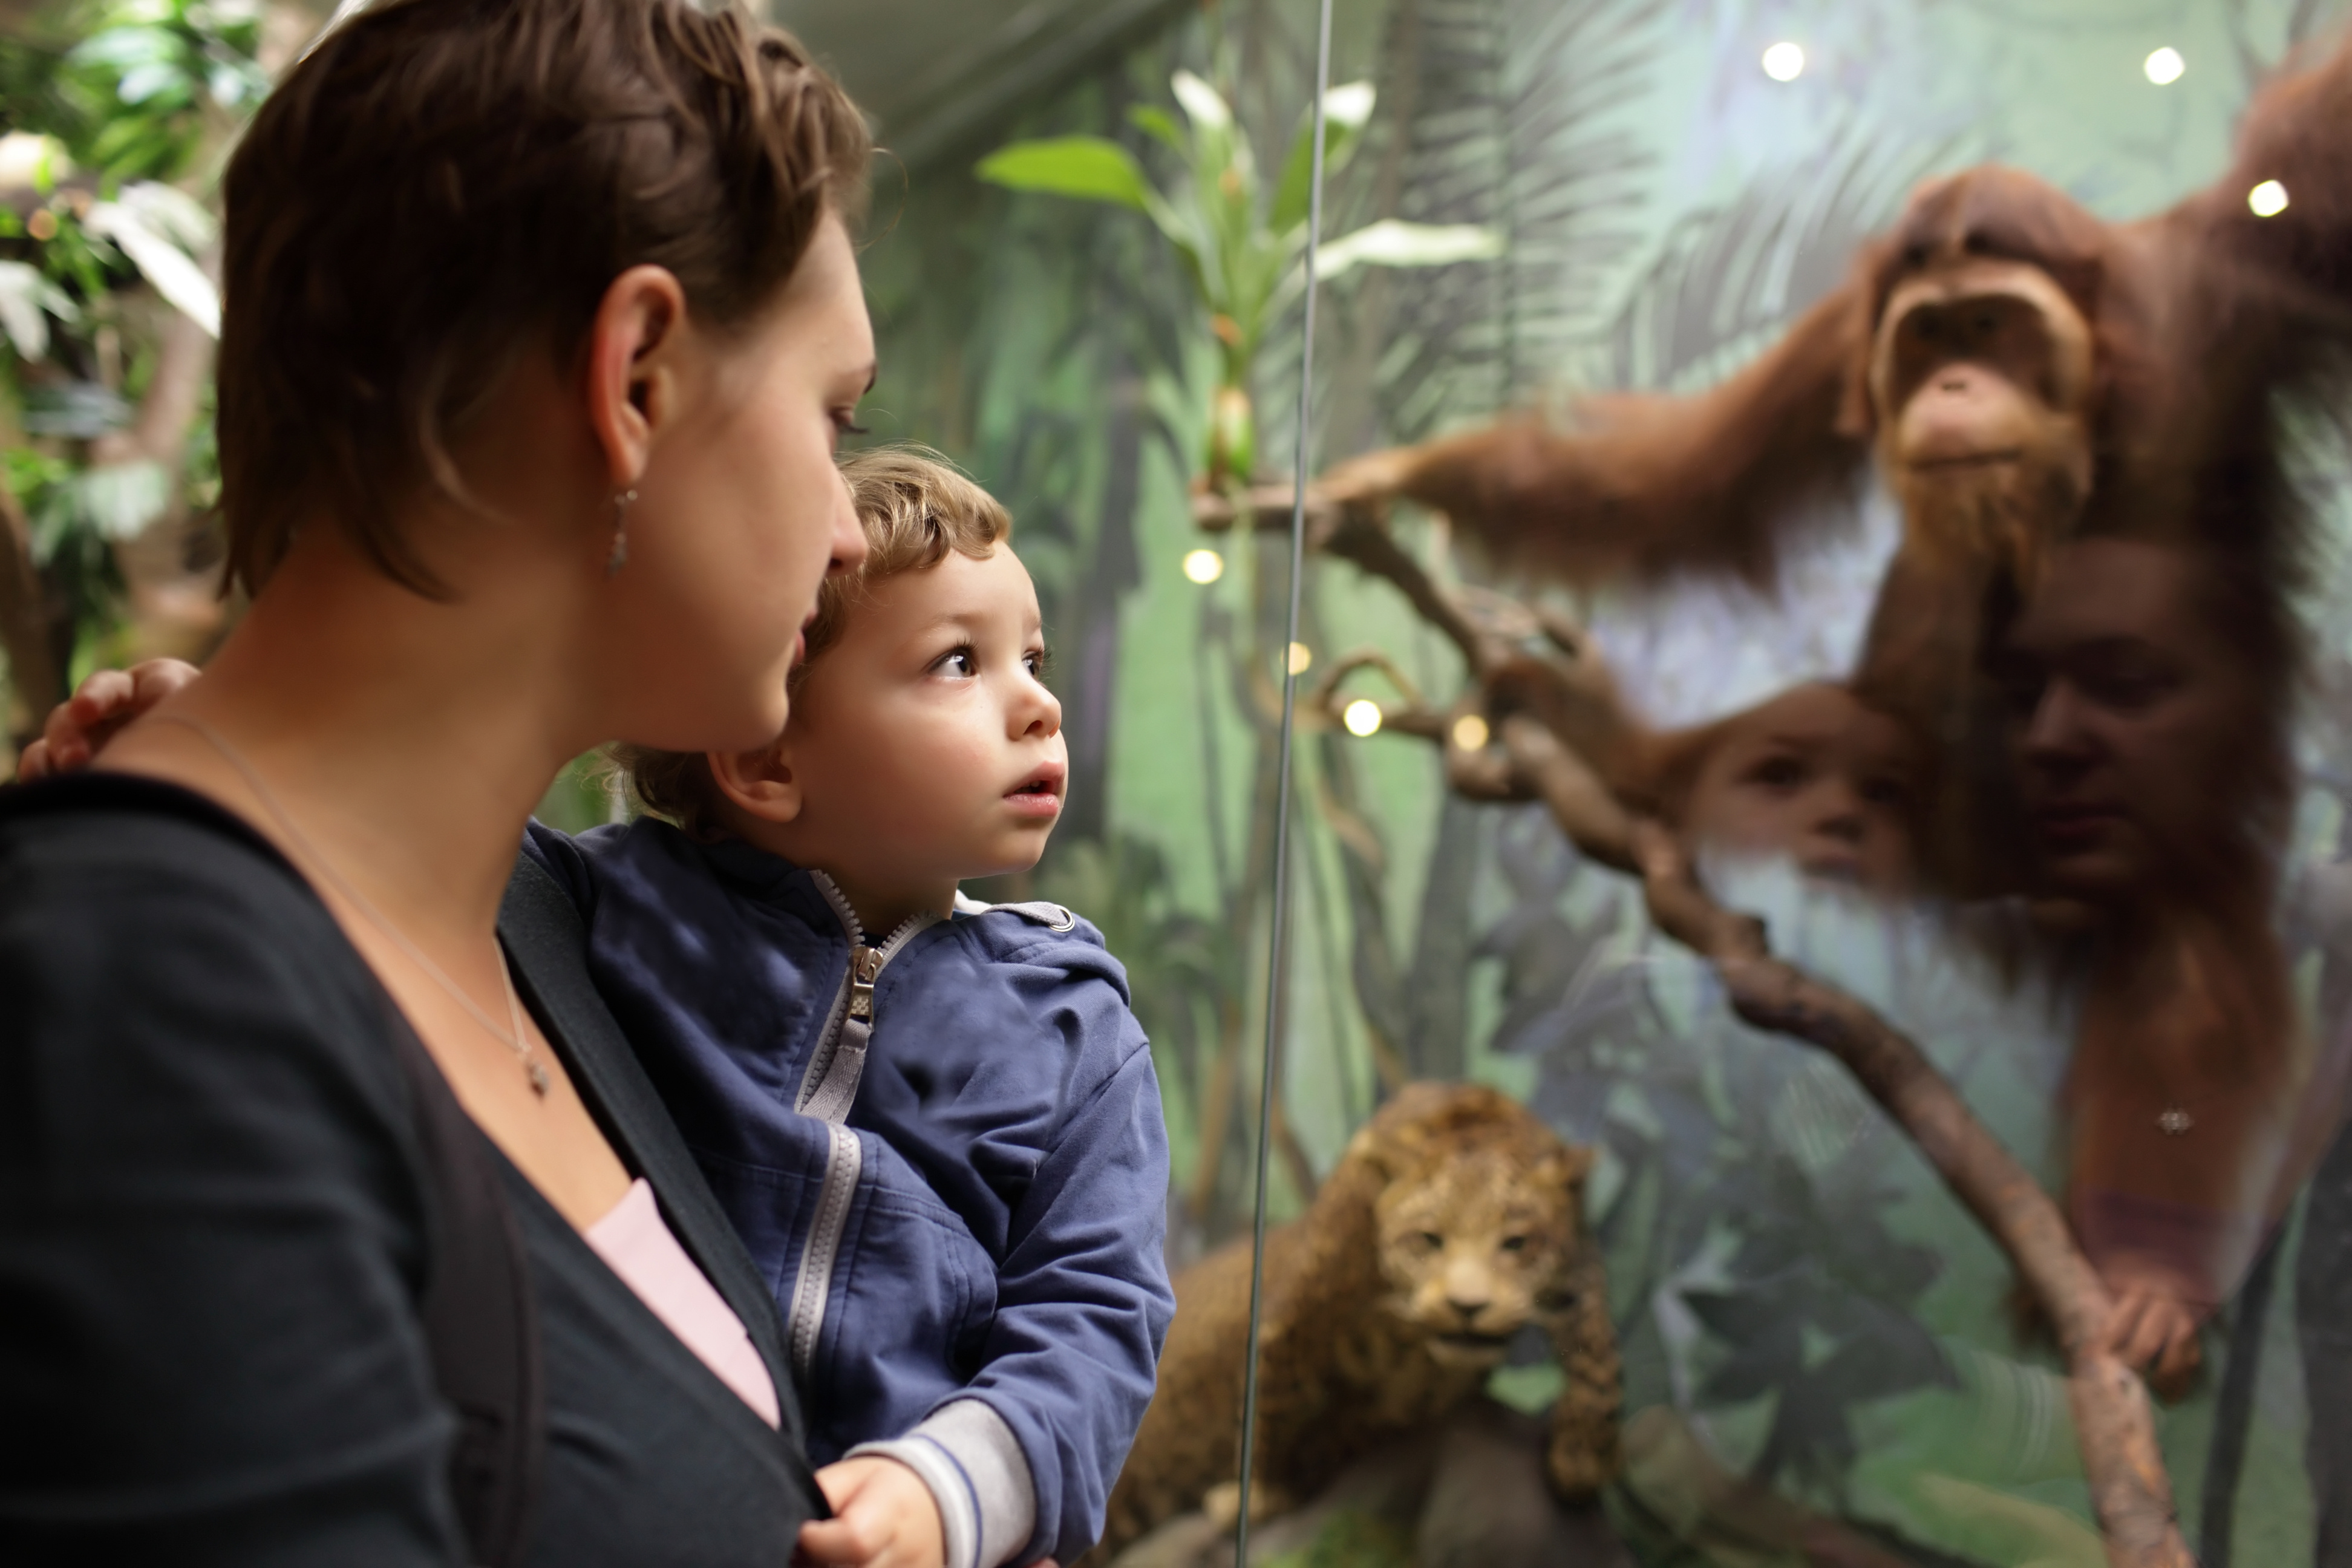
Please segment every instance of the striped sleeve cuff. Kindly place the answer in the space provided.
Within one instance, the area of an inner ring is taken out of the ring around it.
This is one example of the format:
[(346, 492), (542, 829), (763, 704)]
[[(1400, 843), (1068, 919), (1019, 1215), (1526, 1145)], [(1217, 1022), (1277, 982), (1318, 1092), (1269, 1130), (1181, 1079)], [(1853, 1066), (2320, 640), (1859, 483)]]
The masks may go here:
[(929, 1488), (941, 1515), (946, 1568), (998, 1568), (1022, 1551), (1034, 1533), (1036, 1513), (1034, 1484), (1027, 1461), (1012, 1429), (991, 1406), (977, 1398), (959, 1398), (935, 1410), (903, 1438), (857, 1445), (846, 1457), (884, 1457), (908, 1466)]

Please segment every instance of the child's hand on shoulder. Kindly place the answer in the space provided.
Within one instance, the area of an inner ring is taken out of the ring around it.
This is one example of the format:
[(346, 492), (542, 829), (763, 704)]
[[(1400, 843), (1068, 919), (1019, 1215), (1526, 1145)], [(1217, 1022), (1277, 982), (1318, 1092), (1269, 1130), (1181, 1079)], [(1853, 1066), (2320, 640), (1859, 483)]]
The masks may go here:
[(944, 1568), (943, 1524), (929, 1488), (911, 1468), (891, 1458), (866, 1457), (847, 1458), (816, 1470), (815, 1477), (836, 1517), (803, 1524), (797, 1541), (800, 1563), (836, 1568)]

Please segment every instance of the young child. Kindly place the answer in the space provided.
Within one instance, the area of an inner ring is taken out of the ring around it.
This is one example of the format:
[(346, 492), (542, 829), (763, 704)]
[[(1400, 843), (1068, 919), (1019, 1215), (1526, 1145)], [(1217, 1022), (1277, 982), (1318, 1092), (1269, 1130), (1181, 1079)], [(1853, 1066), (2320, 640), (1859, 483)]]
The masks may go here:
[(1092, 927), (1051, 903), (986, 906), (961, 898), (960, 881), (1033, 867), (1058, 816), (1067, 769), (1032, 583), (1007, 544), (1010, 519), (986, 493), (925, 453), (886, 449), (844, 460), (870, 550), (862, 572), (827, 584), (795, 674), (790, 722), (778, 742), (740, 756), (635, 753), (620, 759), (654, 816), (569, 839), (534, 825), (530, 848), (582, 904), (593, 974), (777, 1296), (810, 1422), (809, 1451), (839, 1518), (805, 1527), (801, 1552), (816, 1562), (975, 1567), (1080, 1554), (1099, 1534), (1108, 1494), (1153, 1390), (1156, 1357), (1173, 1307), (1161, 1255), (1168, 1157), (1153, 1068), (1118, 965)]
[(1867, 706), (1842, 685), (1812, 681), (1706, 726), (1653, 741), (1645, 789), (1657, 811), (1697, 847), (1730, 856), (1786, 857), (1808, 878), (1848, 883), (1873, 894), (1898, 897), (1911, 889), (1915, 876), (1916, 746), (1896, 721)]
[[(1174, 1308), (1162, 1256), (1168, 1157), (1155, 1076), (1121, 970), (1093, 927), (1051, 903), (986, 906), (961, 898), (960, 881), (1034, 867), (1057, 817), (1067, 771), (1057, 702), (1039, 679), (1045, 657), (1034, 588), (1007, 543), (1011, 521), (993, 499), (927, 453), (883, 449), (842, 463), (870, 548), (857, 574), (826, 584), (794, 673), (788, 728), (771, 746), (730, 757), (637, 752), (621, 759), (653, 816), (570, 838), (534, 821), (525, 850), (569, 889), (589, 925), (591, 970), (783, 1310), (818, 1478), (838, 1517), (803, 1528), (803, 1559), (875, 1568), (977, 1568), (1081, 1555), (1101, 1533), (1108, 1497), (1153, 1390), (1157, 1357)], [(85, 683), (27, 759), (28, 775), (80, 766), (124, 722), (197, 675), (184, 664), (157, 661)]]

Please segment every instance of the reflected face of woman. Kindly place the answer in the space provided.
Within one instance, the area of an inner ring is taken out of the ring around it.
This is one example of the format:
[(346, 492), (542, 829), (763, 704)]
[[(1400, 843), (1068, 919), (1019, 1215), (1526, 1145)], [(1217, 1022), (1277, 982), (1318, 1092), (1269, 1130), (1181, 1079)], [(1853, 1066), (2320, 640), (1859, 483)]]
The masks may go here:
[(745, 326), (710, 335), (709, 395), (654, 456), (628, 516), (628, 560), (612, 578), (615, 679), (626, 685), (623, 738), (663, 749), (690, 751), (757, 747), (781, 732), (787, 713), (786, 678), (826, 571), (862, 560), (864, 539), (834, 454), (875, 374), (874, 341), (853, 251), (840, 221), (827, 217), (774, 303)]
[(1806, 877), (1852, 883), (1876, 892), (1899, 892), (1911, 882), (1914, 861), (1909, 814), (1918, 761), (1902, 728), (1834, 685), (1803, 686), (1727, 721), (1696, 774), (1683, 814), (1683, 826), (1694, 842), (1734, 854), (1786, 855)]
[(2194, 553), (2163, 545), (2095, 537), (2063, 546), (2004, 645), (1996, 668), (2009, 705), (2011, 745), (2048, 894), (2105, 904), (2152, 891), (2230, 826), (2221, 818), (2245, 796), (2230, 775), (2245, 765), (2263, 696), (2201, 605)]

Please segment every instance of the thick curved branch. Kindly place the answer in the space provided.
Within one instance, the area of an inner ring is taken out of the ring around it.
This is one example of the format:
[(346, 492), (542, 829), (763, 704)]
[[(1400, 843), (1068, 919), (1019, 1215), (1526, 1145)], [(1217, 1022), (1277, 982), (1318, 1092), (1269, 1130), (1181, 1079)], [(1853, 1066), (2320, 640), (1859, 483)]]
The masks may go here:
[[(2005, 1252), (2055, 1327), (2069, 1369), (2070, 1399), (2095, 1509), (2115, 1568), (2194, 1568), (2178, 1523), (2146, 1388), (2101, 1342), (2113, 1306), (2105, 1284), (2079, 1250), (2055, 1202), (1976, 1117), (1915, 1043), (1863, 1003), (1772, 956), (1760, 922), (1717, 904), (1701, 886), (1674, 834), (1632, 808), (1577, 745), (1578, 731), (1591, 732), (1591, 709), (1612, 689), (1580, 630), (1560, 617), (1525, 612), (1559, 652), (1550, 658), (1476, 625), (1481, 617), (1428, 579), (1402, 550), (1351, 552), (1350, 558), (1396, 583), (1417, 605), (1433, 597), (1448, 605), (1452, 623), (1473, 628), (1464, 646), (1475, 686), (1453, 711), (1500, 714), (1493, 745), (1465, 751), (1444, 719), (1416, 703), (1395, 727), (1444, 746), (1449, 784), (1473, 798), (1539, 798), (1586, 857), (1639, 878), (1655, 926), (1706, 960), (1723, 982), (1733, 1011), (1754, 1026), (1798, 1039), (1833, 1055), (1897, 1124)], [(1325, 679), (1322, 702), (1335, 706), (1340, 669)]]

